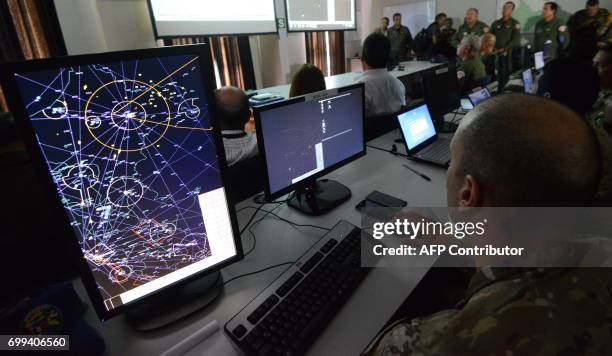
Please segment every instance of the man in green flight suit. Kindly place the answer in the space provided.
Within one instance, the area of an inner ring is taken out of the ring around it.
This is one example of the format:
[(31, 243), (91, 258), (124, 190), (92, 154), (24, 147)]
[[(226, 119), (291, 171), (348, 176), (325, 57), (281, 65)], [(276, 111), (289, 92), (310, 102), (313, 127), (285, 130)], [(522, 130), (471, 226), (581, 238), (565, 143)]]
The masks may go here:
[(511, 16), (516, 6), (512, 1), (509, 1), (504, 4), (502, 12), (502, 17), (491, 24), (491, 33), (496, 36), (496, 48), (498, 56), (504, 69), (507, 69), (508, 74), (512, 72), (512, 54), (514, 49), (520, 46), (520, 36), (521, 26), (519, 22)]
[(478, 20), (479, 14), (479, 10), (475, 8), (471, 8), (467, 10), (465, 21), (459, 28), (453, 37), (452, 45), (456, 48), (461, 42), (464, 36), (469, 35), (481, 36), (489, 32), (489, 27), (485, 23)]
[(387, 36), (391, 43), (391, 50), (390, 59), (392, 64), (395, 65), (402, 61), (405, 61), (409, 59), (411, 54), (413, 38), (410, 31), (407, 27), (402, 25), (402, 15), (396, 12), (393, 16), (393, 21), (394, 25), (387, 30)]
[(556, 59), (559, 55), (559, 51), (567, 50), (570, 40), (567, 28), (560, 19), (556, 17), (558, 9), (558, 4), (554, 2), (546, 2), (543, 7), (542, 12), (542, 19), (538, 21), (535, 27), (534, 48), (535, 52), (544, 52), (545, 59)]
[(569, 47), (569, 53), (570, 57), (587, 61), (591, 61), (596, 53), (598, 48), (598, 44), (601, 40), (599, 37), (603, 27), (605, 27), (608, 21), (609, 11), (599, 7), (599, 0), (588, 0), (585, 9), (577, 12), (568, 20), (568, 29), (571, 37), (571, 41)]

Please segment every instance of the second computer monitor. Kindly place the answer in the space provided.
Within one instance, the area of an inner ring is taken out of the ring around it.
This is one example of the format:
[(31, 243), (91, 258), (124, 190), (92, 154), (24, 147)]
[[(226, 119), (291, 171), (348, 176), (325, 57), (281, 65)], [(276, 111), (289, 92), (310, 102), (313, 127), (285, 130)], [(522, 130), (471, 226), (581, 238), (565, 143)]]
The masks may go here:
[(461, 105), (456, 68), (451, 66), (429, 72), (423, 75), (423, 80), (424, 98), (430, 108), (431, 114), (437, 126), (443, 131), (445, 131), (442, 127), (444, 123), (444, 115), (457, 109)]
[(278, 198), (295, 190), (300, 191), (313, 186), (318, 178), (365, 154), (364, 127), (364, 89), (362, 83), (341, 88), (312, 94), (258, 108), (255, 113), (259, 148), (264, 162), (267, 175), (266, 195), (269, 200)]

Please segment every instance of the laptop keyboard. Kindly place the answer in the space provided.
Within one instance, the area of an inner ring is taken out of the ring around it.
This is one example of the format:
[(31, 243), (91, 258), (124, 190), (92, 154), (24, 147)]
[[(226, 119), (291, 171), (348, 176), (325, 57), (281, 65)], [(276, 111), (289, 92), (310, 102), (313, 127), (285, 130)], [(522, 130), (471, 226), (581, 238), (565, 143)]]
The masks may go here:
[(445, 140), (437, 140), (431, 145), (418, 152), (417, 157), (422, 158), (437, 162), (445, 163), (450, 161), (450, 147), (449, 143)]

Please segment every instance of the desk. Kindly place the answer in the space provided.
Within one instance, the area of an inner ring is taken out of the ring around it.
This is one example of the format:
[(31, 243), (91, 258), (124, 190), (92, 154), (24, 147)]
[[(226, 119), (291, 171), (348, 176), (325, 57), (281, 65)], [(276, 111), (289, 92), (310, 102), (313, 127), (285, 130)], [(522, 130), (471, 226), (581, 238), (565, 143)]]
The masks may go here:
[[(406, 200), (413, 207), (446, 207), (446, 171), (440, 168), (412, 161), (377, 150), (368, 148), (367, 155), (330, 174), (327, 178), (335, 179), (349, 187), (353, 194), (350, 200), (323, 217), (307, 217), (283, 205), (276, 210), (277, 215), (297, 223), (306, 223), (329, 227), (344, 219), (360, 227), (362, 216), (353, 208), (374, 189)], [(368, 275), (359, 288), (310, 349), (309, 355), (358, 355), (393, 314), (425, 274), (428, 268), (409, 269), (377, 268)], [(143, 333), (134, 331), (127, 325), (124, 316), (119, 316), (103, 324), (99, 322), (91, 305), (87, 310), (86, 320), (101, 333), (106, 342), (108, 355), (158, 355), (215, 319), (223, 325), (282, 272), (286, 266), (236, 280), (226, 286), (221, 296), (213, 304), (191, 316), (158, 331)], [(257, 247), (247, 258), (222, 270), (224, 280), (282, 262), (294, 261), (324, 234), (321, 230), (310, 228), (295, 228), (270, 216), (254, 229), (257, 239)], [(395, 131), (368, 143), (373, 146), (388, 149), (399, 136), (399, 132)], [(403, 167), (402, 163), (411, 166), (432, 178), (430, 183)], [(239, 213), (238, 219), (241, 228), (254, 211), (249, 209)], [(79, 279), (74, 286), (84, 302), (90, 303)], [(245, 250), (249, 250), (253, 238), (246, 232), (242, 237)], [(237, 209), (255, 204), (248, 200), (237, 205)]]
[[(446, 64), (433, 63), (426, 61), (410, 61), (401, 63), (404, 67), (404, 71), (394, 70), (388, 73), (399, 79), (410, 76), (443, 66)], [(363, 72), (349, 72), (342, 74), (336, 75), (325, 78), (327, 89), (332, 89), (354, 84), (356, 78), (360, 76)], [(288, 83), (287, 85), (281, 85), (257, 90), (258, 93), (267, 93), (280, 95), (286, 98), (289, 98), (290, 86)]]

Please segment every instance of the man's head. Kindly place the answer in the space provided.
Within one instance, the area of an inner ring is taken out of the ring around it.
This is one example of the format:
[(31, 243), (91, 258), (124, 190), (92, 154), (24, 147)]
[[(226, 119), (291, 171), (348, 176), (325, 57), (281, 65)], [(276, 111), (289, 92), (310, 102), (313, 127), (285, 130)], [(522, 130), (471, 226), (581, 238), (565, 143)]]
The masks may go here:
[(478, 21), (479, 11), (479, 10), (475, 8), (471, 8), (467, 10), (466, 17), (466, 24), (467, 22), (470, 26), (474, 24)]
[(509, 1), (505, 3), (502, 10), (502, 15), (504, 18), (508, 18), (511, 17), (515, 8), (515, 3), (511, 1)]
[(363, 61), (367, 69), (373, 69), (386, 68), (390, 57), (391, 45), (390, 40), (386, 36), (377, 33), (373, 33), (366, 38), (363, 45), (362, 61)]
[(449, 30), (453, 28), (454, 24), (454, 22), (452, 18), (448, 17), (447, 18), (445, 22), (445, 25), (448, 30), (449, 28)]
[(544, 73), (540, 81), (541, 87), (541, 91), (554, 100), (567, 106), (583, 117), (590, 112), (598, 98), (600, 88), (597, 70), (589, 63), (569, 58), (561, 58), (548, 62), (544, 68)]
[(473, 57), (475, 54), (480, 52), (481, 44), (479, 36), (468, 35), (464, 36), (457, 49), (457, 54), (460, 59), (464, 60)]
[(496, 36), (491, 33), (487, 33), (481, 37), (481, 43), (480, 52), (483, 54), (490, 54), (494, 52), (495, 48), (496, 40)]
[(558, 4), (554, 2), (546, 2), (543, 7), (542, 9), (542, 13), (541, 14), (544, 19), (548, 20), (553, 18), (556, 16), (558, 9)]
[(220, 122), (222, 130), (244, 130), (245, 124), (249, 121), (250, 117), (249, 101), (245, 93), (241, 90), (235, 87), (230, 86), (226, 86), (215, 91), (215, 98), (217, 106), (217, 110), (216, 111)]
[(441, 13), (437, 15), (436, 16), (435, 21), (440, 27), (444, 25), (445, 24), (447, 19), (447, 15), (445, 13)]
[(607, 90), (612, 90), (612, 46), (609, 45), (601, 49), (600, 49), (594, 58), (593, 63), (596, 68), (597, 68), (600, 81), (601, 88)]
[(381, 20), (381, 28), (383, 28), (385, 29), (389, 27), (389, 25), (390, 21), (388, 17), (383, 17)]
[(393, 16), (393, 22), (395, 27), (400, 27), (402, 22), (402, 15), (399, 13), (395, 13)]
[(598, 144), (588, 124), (569, 109), (551, 100), (524, 94), (508, 94), (491, 98), (470, 111), (462, 121), (451, 143), (451, 165), (447, 173), (447, 198), (449, 207), (491, 207), (586, 206), (591, 202), (599, 184), (601, 167), (601, 156)]
[(596, 15), (600, 9), (599, 0), (588, 0), (586, 3), (586, 8), (587, 14), (591, 17), (597, 16)]

